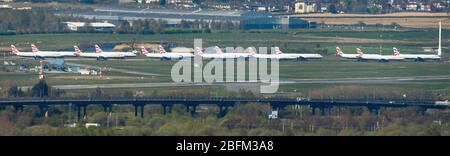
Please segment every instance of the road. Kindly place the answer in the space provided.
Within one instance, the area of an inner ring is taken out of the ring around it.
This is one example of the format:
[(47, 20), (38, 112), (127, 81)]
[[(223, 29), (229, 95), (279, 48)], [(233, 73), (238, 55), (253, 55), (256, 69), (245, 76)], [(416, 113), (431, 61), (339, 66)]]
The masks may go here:
[[(280, 84), (404, 84), (411, 83), (415, 81), (423, 81), (446, 80), (450, 80), (450, 75), (438, 75), (434, 76), (422, 76), (400, 77), (380, 77), (358, 78), (345, 78), (323, 79), (302, 79), (284, 80), (280, 81)], [(78, 85), (55, 85), (51, 87), (68, 90), (73, 89), (91, 89), (99, 87), (102, 88), (141, 88), (164, 87), (176, 87), (199, 86), (219, 86), (233, 87), (240, 86), (246, 88), (254, 87), (258, 87), (262, 83), (236, 82), (231, 83), (174, 83), (133, 83), (111, 84), (100, 84)], [(24, 89), (31, 87), (29, 86), (23, 86)]]
[[(113, 68), (107, 68), (111, 71), (119, 72), (129, 74), (139, 75), (150, 76), (160, 76), (160, 74), (150, 73), (144, 72), (132, 71), (123, 69)], [(75, 63), (66, 62), (67, 65), (78, 66), (88, 66), (97, 68), (101, 68), (102, 67), (96, 66), (83, 64)]]
[(100, 87), (101, 88), (144, 88), (163, 87), (178, 87), (197, 86), (205, 86), (212, 85), (214, 84), (200, 83), (126, 83), (122, 84), (105, 84), (77, 85), (55, 85), (51, 87), (56, 88), (63, 89), (67, 90), (74, 89), (92, 89)]

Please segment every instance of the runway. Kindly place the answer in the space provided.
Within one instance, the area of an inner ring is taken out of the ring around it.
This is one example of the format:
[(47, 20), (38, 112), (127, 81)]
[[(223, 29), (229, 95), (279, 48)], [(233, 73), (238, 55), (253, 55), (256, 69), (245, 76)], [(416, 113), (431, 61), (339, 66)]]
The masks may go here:
[(349, 83), (356, 84), (379, 84), (400, 83), (409, 83), (412, 81), (422, 81), (443, 80), (450, 80), (450, 75), (438, 75), (434, 76), (420, 76), (398, 77), (378, 77), (356, 78), (344, 78), (322, 79), (296, 79), (284, 81), (280, 81), (281, 84), (334, 84), (332, 83), (343, 84)]

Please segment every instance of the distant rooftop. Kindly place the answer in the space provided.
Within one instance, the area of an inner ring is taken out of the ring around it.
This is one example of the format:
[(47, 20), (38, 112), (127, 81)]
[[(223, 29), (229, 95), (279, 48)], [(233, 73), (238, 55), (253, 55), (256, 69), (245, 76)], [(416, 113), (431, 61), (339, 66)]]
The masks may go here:
[[(96, 27), (115, 27), (115, 25), (110, 23), (104, 22), (94, 22), (89, 24), (91, 25), (89, 26)], [(87, 24), (84, 22), (63, 22), (65, 23), (72, 26), (79, 27), (83, 27)]]
[(237, 10), (211, 10), (207, 9), (203, 10), (199, 9), (139, 9), (102, 8), (98, 8), (92, 11), (66, 11), (61, 13), (66, 14), (88, 18), (94, 18), (102, 20), (133, 20), (150, 18), (157, 19), (161, 19), (198, 20), (204, 19), (205, 20), (230, 20), (235, 21), (252, 18), (271, 17), (270, 13), (249, 11)]
[(151, 14), (157, 14), (178, 15), (193, 15), (214, 16), (238, 16), (247, 11), (235, 10), (205, 10), (199, 9), (201, 10), (181, 9), (140, 9), (132, 10), (116, 9), (102, 8), (101, 8), (93, 10), (96, 12), (105, 12), (120, 13)]

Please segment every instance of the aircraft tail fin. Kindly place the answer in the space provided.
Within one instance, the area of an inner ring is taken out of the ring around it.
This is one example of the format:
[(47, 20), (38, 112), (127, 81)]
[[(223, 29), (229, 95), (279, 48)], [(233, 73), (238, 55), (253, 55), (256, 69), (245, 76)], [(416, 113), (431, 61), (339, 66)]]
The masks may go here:
[(162, 45), (159, 45), (158, 47), (160, 55), (161, 54), (166, 53), (166, 51)]
[(254, 48), (253, 47), (249, 47), (248, 49), (249, 55), (250, 56), (252, 57), (256, 55), (256, 52)]
[(400, 51), (395, 47), (393, 47), (393, 55), (396, 56), (400, 55)]
[(32, 52), (35, 53), (36, 53), (40, 51), (35, 44), (31, 44)]
[(217, 46), (215, 46), (215, 50), (217, 54), (222, 54), (224, 52)]
[(102, 53), (103, 51), (100, 47), (99, 45), (95, 44), (95, 47), (96, 53)]
[(78, 46), (75, 45), (73, 46), (75, 51), (75, 55), (79, 56), (81, 54), (79, 53), (83, 53), (82, 52)]
[(20, 52), (19, 51), (14, 45), (11, 45), (12, 54), (16, 54)]
[(345, 53), (338, 47), (336, 47), (336, 57), (339, 57), (343, 54)]
[(283, 54), (283, 53), (280, 49), (279, 47), (274, 47), (275, 53), (278, 54)]
[(145, 55), (149, 53), (145, 47), (143, 46), (142, 45), (141, 50), (142, 54)]
[(195, 54), (195, 55), (200, 56), (204, 53), (203, 52), (201, 48), (197, 47), (194, 48)]
[(359, 48), (356, 48), (357, 55), (358, 54), (364, 54), (363, 50)]

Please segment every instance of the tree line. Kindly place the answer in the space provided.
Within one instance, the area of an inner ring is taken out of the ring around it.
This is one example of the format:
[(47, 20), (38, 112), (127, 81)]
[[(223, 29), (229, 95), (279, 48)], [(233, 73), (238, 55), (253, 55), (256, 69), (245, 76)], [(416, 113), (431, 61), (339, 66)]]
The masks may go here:
[[(202, 112), (195, 116), (191, 116), (182, 106), (175, 106), (172, 113), (163, 116), (158, 106), (147, 106), (145, 118), (135, 117), (130, 112), (133, 106), (115, 106), (112, 115), (102, 112), (100, 106), (91, 106), (86, 118), (79, 122), (80, 126), (76, 128), (63, 127), (65, 123), (70, 123), (74, 121), (75, 112), (72, 110), (70, 118), (67, 106), (53, 106), (49, 108), (48, 116), (43, 115), (37, 107), (28, 107), (22, 112), (16, 112), (12, 109), (4, 108), (0, 110), (0, 136), (5, 135), (119, 135), (204, 135), (212, 136), (217, 135), (249, 135), (253, 136), (290, 135), (366, 135), (450, 135), (450, 131), (448, 121), (449, 117), (442, 111), (433, 111), (423, 115), (419, 114), (417, 108), (391, 109), (384, 109), (378, 116), (371, 114), (366, 110), (355, 108), (346, 108), (334, 109), (329, 116), (312, 115), (307, 107), (287, 107), (281, 111), (282, 119), (267, 119), (267, 106), (259, 104), (248, 104), (234, 106), (224, 118), (216, 118), (216, 108), (210, 107), (202, 107)], [(99, 123), (102, 127), (84, 128), (80, 123)]]
[[(116, 26), (113, 30), (99, 31), (95, 30), (94, 28), (89, 26), (81, 28), (75, 32), (81, 33), (116, 33), (125, 34), (129, 33), (138, 34), (155, 34), (192, 33), (209, 33), (213, 30), (230, 30), (239, 29), (239, 25), (230, 21), (205, 21), (201, 20), (189, 21), (183, 20), (179, 23), (173, 24), (168, 24), (168, 22), (163, 20), (146, 19), (144, 20), (122, 21), (115, 22)], [(44, 11), (35, 11), (29, 10), (25, 11), (21, 10), (0, 10), (0, 34), (20, 34), (43, 33), (69, 33), (74, 31), (69, 30), (64, 22), (73, 21), (86, 22), (87, 24), (97, 21), (94, 19), (87, 19), (78, 17), (55, 15), (52, 13)]]
[[(45, 80), (40, 80), (39, 82), (34, 85), (30, 88), (26, 89), (24, 89), (20, 87), (15, 84), (11, 84), (7, 90), (6, 93), (6, 97), (12, 98), (29, 97), (42, 97), (40, 98), (49, 97), (60, 97), (64, 96), (65, 92), (64, 90), (58, 89), (53, 89), (49, 86)], [(6, 81), (3, 86), (7, 86), (9, 85), (4, 85), (10, 83)]]
[(57, 16), (51, 13), (44, 11), (19, 10), (18, 10), (0, 10), (0, 26), (0, 33), (5, 34), (18, 34), (41, 33), (47, 33), (64, 32), (68, 32), (67, 28), (63, 22), (68, 21), (88, 21), (90, 20), (68, 16)]

